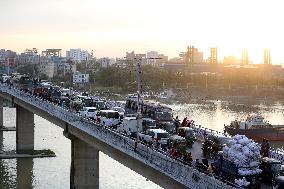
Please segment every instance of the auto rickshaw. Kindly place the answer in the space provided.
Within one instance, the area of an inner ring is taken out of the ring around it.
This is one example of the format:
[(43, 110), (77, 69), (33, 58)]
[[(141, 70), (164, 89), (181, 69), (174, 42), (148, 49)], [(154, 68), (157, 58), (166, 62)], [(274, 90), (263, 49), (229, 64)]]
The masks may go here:
[(222, 135), (209, 135), (205, 138), (205, 142), (202, 145), (203, 154), (206, 158), (206, 156), (215, 157), (218, 153), (218, 152), (222, 150), (224, 145), (227, 144), (230, 139), (230, 138), (227, 137)]
[(178, 135), (185, 138), (186, 140), (186, 145), (191, 148), (193, 144), (196, 140), (197, 139), (195, 135), (195, 133), (193, 129), (188, 127), (179, 127), (178, 130)]
[(280, 161), (273, 158), (263, 157), (260, 162), (260, 168), (262, 171), (261, 177), (263, 182), (271, 185), (272, 184), (275, 182), (275, 178), (280, 175), (281, 169), (281, 163)]
[(169, 137), (169, 147), (174, 147), (175, 149), (183, 154), (186, 154), (186, 139), (180, 136), (176, 135), (173, 135)]
[(276, 177), (275, 181), (276, 179), (276, 187), (274, 188), (279, 189), (284, 189), (284, 176), (280, 176)]
[(172, 134), (176, 132), (176, 128), (173, 122), (169, 122), (169, 121), (167, 122), (159, 122), (157, 123), (157, 127), (165, 130), (169, 133)]

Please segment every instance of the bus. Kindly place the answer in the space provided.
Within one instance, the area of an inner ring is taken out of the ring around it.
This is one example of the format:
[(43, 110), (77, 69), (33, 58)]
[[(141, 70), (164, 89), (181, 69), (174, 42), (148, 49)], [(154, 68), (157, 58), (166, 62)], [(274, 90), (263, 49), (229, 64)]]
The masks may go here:
[[(162, 122), (173, 121), (172, 110), (171, 108), (165, 105), (159, 103), (148, 101), (142, 101), (144, 102), (140, 102), (141, 112), (143, 117), (147, 117), (152, 119), (156, 121), (157, 122)], [(137, 101), (137, 97), (132, 97), (132, 96), (127, 98), (125, 108), (127, 113), (136, 113), (138, 108)]]

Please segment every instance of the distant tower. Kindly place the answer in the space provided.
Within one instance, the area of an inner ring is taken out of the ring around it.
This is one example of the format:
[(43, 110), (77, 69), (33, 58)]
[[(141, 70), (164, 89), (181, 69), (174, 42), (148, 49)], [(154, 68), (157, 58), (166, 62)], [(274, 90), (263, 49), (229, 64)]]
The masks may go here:
[(186, 52), (184, 57), (185, 59), (185, 63), (189, 68), (192, 64), (193, 66), (194, 61), (193, 56), (194, 58), (194, 46), (187, 46), (187, 52)]
[(249, 63), (248, 50), (247, 49), (243, 49), (242, 54), (242, 65), (248, 65)]
[(271, 63), (270, 49), (264, 49), (264, 64), (266, 65), (270, 65)]
[(218, 54), (217, 49), (218, 51), (217, 47), (211, 47), (210, 52), (210, 63), (213, 64), (217, 64), (218, 62), (218, 55), (217, 57)]

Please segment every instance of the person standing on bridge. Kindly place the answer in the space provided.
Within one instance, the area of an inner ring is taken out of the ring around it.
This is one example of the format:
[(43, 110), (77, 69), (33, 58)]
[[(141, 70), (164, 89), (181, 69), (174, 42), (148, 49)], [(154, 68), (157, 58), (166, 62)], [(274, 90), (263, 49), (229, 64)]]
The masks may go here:
[(137, 152), (138, 142), (138, 138), (136, 138), (134, 144), (134, 152)]
[(188, 119), (189, 118), (185, 117), (182, 122), (181, 125), (183, 127), (187, 126), (187, 123)]
[(176, 131), (177, 133), (178, 129), (178, 128), (180, 124), (179, 120), (180, 121), (178, 116), (176, 116), (175, 120), (174, 118), (174, 123)]
[(268, 157), (269, 155), (269, 150), (270, 148), (268, 140), (264, 138), (262, 143), (261, 146), (261, 153), (263, 157)]

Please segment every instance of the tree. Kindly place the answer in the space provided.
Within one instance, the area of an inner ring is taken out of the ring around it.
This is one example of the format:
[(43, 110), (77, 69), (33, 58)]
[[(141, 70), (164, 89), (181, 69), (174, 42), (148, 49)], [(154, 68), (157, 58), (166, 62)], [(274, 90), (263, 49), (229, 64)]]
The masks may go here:
[(25, 74), (31, 76), (32, 76), (36, 73), (38, 73), (38, 69), (36, 65), (34, 64), (29, 63), (27, 64), (18, 66), (16, 69), (18, 73), (19, 72), (21, 74)]

